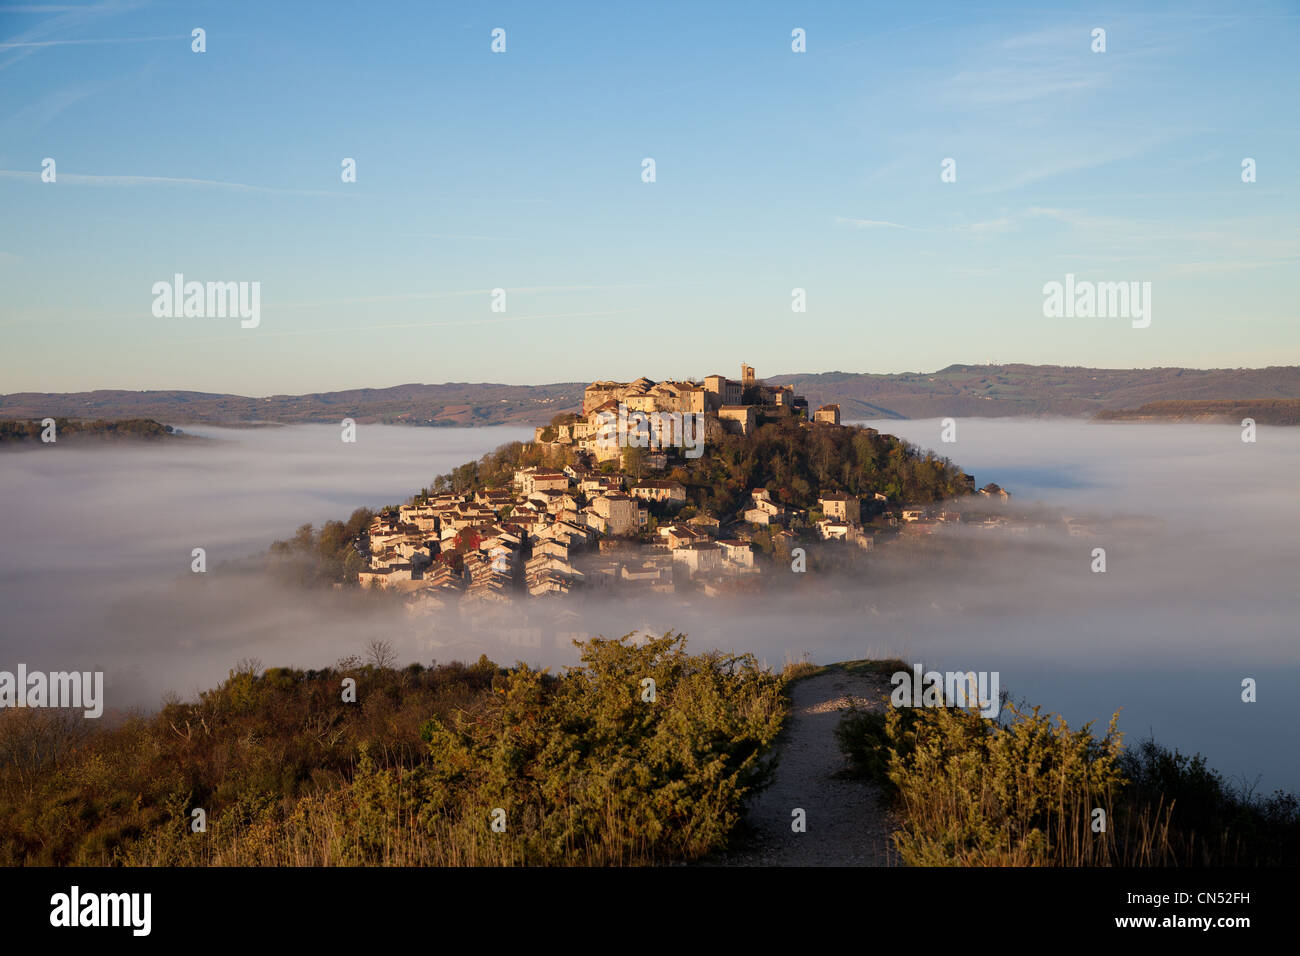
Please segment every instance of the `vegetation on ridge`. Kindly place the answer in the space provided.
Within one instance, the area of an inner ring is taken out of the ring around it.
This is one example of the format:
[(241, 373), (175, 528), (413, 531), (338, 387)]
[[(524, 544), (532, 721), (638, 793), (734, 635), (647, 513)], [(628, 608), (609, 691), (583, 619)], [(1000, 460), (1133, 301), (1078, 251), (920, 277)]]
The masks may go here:
[(1125, 750), (1114, 715), (1103, 737), (1093, 736), (1090, 723), (1072, 731), (1063, 719), (1009, 705), (1001, 722), (982, 717), (977, 711), (954, 707), (908, 708), (850, 712), (836, 729), (839, 742), (857, 773), (882, 785), (902, 820), (893, 840), (907, 865), (1185, 866), (1208, 865), (1295, 865), (1300, 859), (1300, 800), (1283, 790), (1265, 798), (1229, 785), (1198, 756), (1189, 758), (1149, 740)]
[[(88, 421), (58, 417), (55, 422), (55, 444), (66, 439), (78, 440), (87, 439), (116, 440), (140, 439), (145, 440), (158, 440), (185, 437), (172, 427), (150, 419), (100, 420)], [(0, 444), (13, 443), (41, 442), (45, 427), (40, 420), (0, 420)]]
[[(593, 641), (583, 644), (581, 664), (558, 675), (488, 662), (393, 669), (391, 650), (374, 644), (368, 664), (352, 658), (320, 672), (244, 664), (192, 704), (171, 699), (154, 717), (133, 717), (114, 729), (91, 729), (84, 719), (44, 709), (0, 711), (0, 865), (569, 865), (648, 864), (695, 859), (724, 845), (741, 812), (742, 799), (767, 780), (767, 751), (785, 715), (781, 678), (760, 669), (751, 656), (688, 655), (683, 634)], [(357, 703), (342, 702), (343, 678), (356, 680)], [(192, 832), (194, 809), (206, 811), (207, 832)], [(504, 833), (492, 829), (493, 810), (504, 810)], [(654, 701), (645, 700), (644, 678), (655, 680)]]

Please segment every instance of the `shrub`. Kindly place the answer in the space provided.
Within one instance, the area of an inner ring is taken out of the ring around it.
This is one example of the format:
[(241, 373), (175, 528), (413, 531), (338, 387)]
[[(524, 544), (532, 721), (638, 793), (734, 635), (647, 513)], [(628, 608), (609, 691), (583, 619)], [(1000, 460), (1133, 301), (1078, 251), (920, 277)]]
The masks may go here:
[[(637, 864), (692, 859), (722, 845), (740, 817), (742, 800), (767, 779), (767, 751), (784, 717), (780, 678), (758, 668), (751, 656), (687, 655), (682, 634), (658, 638), (591, 641), (584, 645), (581, 664), (558, 676), (520, 666), (505, 671), (484, 657), (476, 664), (394, 669), (372, 648), (372, 663), (343, 659), (335, 670), (305, 671), (241, 662), (223, 683), (188, 704), (172, 698), (157, 714), (93, 732), (52, 712), (0, 711), (0, 865), (375, 865)], [(357, 679), (358, 704), (340, 702), (341, 678)], [(190, 830), (191, 811), (205, 809), (208, 831), (199, 837)], [(506, 833), (493, 832), (489, 822), (496, 807), (505, 810)], [(641, 680), (655, 679), (655, 701), (643, 701)]]
[[(546, 864), (577, 862), (593, 865), (695, 858), (723, 845), (740, 816), (743, 797), (766, 780), (768, 769), (763, 753), (780, 728), (783, 711), (779, 679), (759, 670), (752, 656), (686, 655), (681, 634), (669, 634), (642, 642), (597, 639), (584, 645), (581, 666), (554, 680), (522, 666), (499, 679), (485, 711), (447, 723), (432, 720), (425, 731), (434, 760), (422, 777), (426, 812), (451, 817), (460, 826), (485, 836), (491, 809), (503, 808), (522, 862)], [(655, 702), (643, 701), (643, 679), (655, 680)]]
[(1300, 859), (1300, 802), (1293, 793), (1278, 791), (1267, 797), (1255, 794), (1251, 787), (1231, 785), (1217, 772), (1207, 767), (1202, 755), (1187, 756), (1147, 739), (1122, 754), (1121, 768), (1128, 781), (1126, 802), (1136, 806), (1163, 804), (1169, 806), (1169, 849), (1177, 865), (1222, 865), (1227, 864), (1264, 866), (1295, 865)]
[[(881, 785), (901, 815), (902, 825), (893, 840), (908, 865), (1294, 865), (1300, 857), (1300, 804), (1292, 794), (1279, 792), (1266, 799), (1227, 785), (1199, 756), (1187, 757), (1148, 740), (1132, 750), (1123, 750), (1115, 715), (1102, 739), (1093, 737), (1090, 724), (1072, 732), (1063, 720), (1008, 706), (1009, 719), (1002, 725), (963, 708), (892, 708), (883, 713), (849, 712), (836, 730), (839, 743), (857, 773)], [(1093, 830), (1097, 810), (1104, 811), (1105, 831)]]

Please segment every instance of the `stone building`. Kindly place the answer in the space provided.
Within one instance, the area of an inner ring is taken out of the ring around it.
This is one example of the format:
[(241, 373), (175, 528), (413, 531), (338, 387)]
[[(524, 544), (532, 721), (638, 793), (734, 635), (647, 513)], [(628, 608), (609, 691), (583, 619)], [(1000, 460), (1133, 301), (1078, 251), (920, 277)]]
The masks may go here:
[(755, 430), (757, 420), (755, 407), (744, 405), (724, 405), (719, 408), (717, 413), (720, 421), (724, 422), (729, 431), (738, 432), (742, 435), (749, 435)]
[(634, 532), (639, 526), (639, 507), (635, 499), (625, 494), (616, 493), (604, 495), (595, 499), (591, 506), (596, 516), (600, 518), (604, 525), (600, 530), (609, 535), (622, 535)]
[(814, 414), (814, 422), (833, 424), (836, 425), (841, 425), (840, 410), (839, 404), (828, 404), (818, 408)]
[(860, 524), (860, 500), (855, 496), (844, 493), (831, 493), (822, 496), (819, 500), (824, 516), (829, 519), (837, 519), (854, 524)]

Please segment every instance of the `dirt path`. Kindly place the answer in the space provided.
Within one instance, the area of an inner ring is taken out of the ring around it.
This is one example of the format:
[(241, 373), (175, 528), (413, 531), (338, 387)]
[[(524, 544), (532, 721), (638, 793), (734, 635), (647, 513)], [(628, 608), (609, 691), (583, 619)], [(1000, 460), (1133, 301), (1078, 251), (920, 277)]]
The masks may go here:
[[(838, 774), (847, 766), (833, 733), (845, 710), (853, 705), (880, 710), (889, 689), (888, 678), (869, 672), (850, 673), (837, 667), (792, 685), (792, 713), (778, 745), (779, 762), (773, 782), (751, 804), (746, 818), (751, 831), (735, 849), (708, 862), (717, 866), (879, 866), (898, 865), (888, 836), (893, 828), (874, 785)], [(806, 811), (806, 833), (792, 832), (792, 812), (796, 807)]]

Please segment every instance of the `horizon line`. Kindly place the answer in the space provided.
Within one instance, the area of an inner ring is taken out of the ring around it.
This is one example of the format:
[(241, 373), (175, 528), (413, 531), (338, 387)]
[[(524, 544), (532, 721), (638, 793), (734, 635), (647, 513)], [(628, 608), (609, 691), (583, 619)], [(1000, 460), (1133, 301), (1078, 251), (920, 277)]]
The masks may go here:
[[(470, 386), (516, 388), (550, 388), (568, 386), (586, 386), (594, 382), (612, 380), (599, 378), (529, 383), (482, 381), (406, 382), (389, 385), (365, 385), (325, 389), (311, 389), (300, 392), (277, 392), (257, 395), (183, 387), (139, 387), (107, 386), (68, 391), (48, 391), (26, 390), (0, 394), (0, 400), (25, 395), (47, 395), (62, 396), (112, 392), (137, 394), (162, 393), (183, 393), (253, 399), (291, 398), (362, 391), (384, 391), (412, 387)], [(1116, 367), (1030, 363), (1026, 362), (980, 363), (954, 362), (932, 371), (916, 370), (881, 372), (830, 370), (815, 372), (781, 373), (759, 377), (759, 382), (829, 375), (842, 375), (888, 377), (910, 375), (934, 375), (956, 368), (999, 368), (1020, 367), (1040, 369), (1075, 369), (1105, 372), (1123, 372), (1177, 370), (1201, 372), (1247, 372), (1272, 370), (1300, 370), (1300, 364), (1283, 365), (1198, 367), (1175, 365)], [(655, 379), (655, 381), (685, 381), (693, 378), (684, 378)]]

